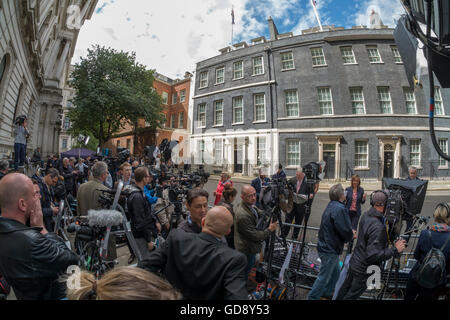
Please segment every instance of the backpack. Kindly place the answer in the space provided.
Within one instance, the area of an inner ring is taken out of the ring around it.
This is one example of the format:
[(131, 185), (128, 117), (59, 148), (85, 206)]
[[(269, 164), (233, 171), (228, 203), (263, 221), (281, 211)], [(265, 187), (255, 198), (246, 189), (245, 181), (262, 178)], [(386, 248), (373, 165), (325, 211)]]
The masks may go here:
[[(422, 263), (417, 262), (419, 265), (415, 272), (414, 279), (421, 287), (428, 288), (434, 288), (441, 285), (445, 283), (446, 279), (446, 258), (443, 251), (450, 239), (450, 235), (449, 235), (443, 246), (440, 249), (432, 247), (426, 255)], [(430, 238), (430, 243), (432, 240), (431, 230), (427, 230)]]

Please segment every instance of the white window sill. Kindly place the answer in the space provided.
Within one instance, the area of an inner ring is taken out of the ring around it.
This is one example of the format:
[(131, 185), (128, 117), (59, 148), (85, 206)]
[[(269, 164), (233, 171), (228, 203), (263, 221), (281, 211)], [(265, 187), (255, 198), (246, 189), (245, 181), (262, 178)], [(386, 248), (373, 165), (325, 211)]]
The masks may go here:
[(292, 165), (290, 166), (286, 166), (285, 169), (297, 169), (298, 167), (299, 166)]
[(396, 64), (403, 65), (403, 62), (395, 62)]
[(244, 123), (245, 122), (241, 122), (237, 123), (232, 123), (232, 125), (243, 125)]
[(286, 69), (281, 69), (282, 72), (296, 70), (295, 66), (294, 68)]
[(384, 62), (370, 62), (370, 64), (384, 64)]
[(358, 65), (358, 63), (343, 63), (343, 65)]
[(363, 167), (357, 168), (357, 167), (352, 169), (355, 171), (368, 171), (371, 169), (368, 167)]
[(244, 77), (239, 77), (241, 78), (233, 78), (232, 81), (234, 81), (244, 79)]
[(208, 87), (209, 86), (205, 86), (203, 87), (199, 87), (199, 89), (204, 89)]
[(439, 165), (438, 170), (447, 170), (448, 169), (448, 165), (444, 166), (440, 166)]
[(267, 123), (267, 120), (261, 120), (257, 121), (253, 121), (254, 124), (263, 123)]
[(313, 68), (328, 67), (328, 65), (326, 64), (322, 65), (312, 65)]
[(220, 125), (213, 125), (212, 128), (222, 127), (225, 125), (222, 124)]
[(206, 127), (207, 126), (203, 126), (201, 127), (197, 127), (197, 129), (205, 129)]
[(252, 77), (264, 75), (265, 73), (264, 72), (260, 74), (252, 74)]
[(226, 83), (224, 81), (220, 83), (216, 83), (214, 84), (215, 86), (220, 85)]

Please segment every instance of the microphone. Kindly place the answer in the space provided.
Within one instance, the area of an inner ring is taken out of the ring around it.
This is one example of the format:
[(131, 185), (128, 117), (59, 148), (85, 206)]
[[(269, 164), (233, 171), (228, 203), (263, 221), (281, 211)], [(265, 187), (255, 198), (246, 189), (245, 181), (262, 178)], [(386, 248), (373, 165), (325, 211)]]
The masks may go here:
[(114, 210), (89, 210), (88, 213), (88, 221), (90, 227), (96, 226), (103, 227), (107, 227), (116, 226), (121, 224), (123, 220), (123, 216), (121, 212)]

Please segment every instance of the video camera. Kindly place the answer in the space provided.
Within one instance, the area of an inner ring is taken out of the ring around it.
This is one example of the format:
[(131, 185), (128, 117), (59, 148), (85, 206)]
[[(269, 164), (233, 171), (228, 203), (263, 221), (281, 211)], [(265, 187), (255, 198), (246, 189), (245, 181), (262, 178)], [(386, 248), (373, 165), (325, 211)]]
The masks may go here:
[(324, 178), (325, 174), (325, 168), (326, 164), (323, 160), (319, 162), (310, 162), (303, 166), (303, 172), (305, 175), (307, 183), (313, 183), (315, 184), (319, 182)]
[(15, 120), (15, 125), (23, 125), (24, 121), (27, 120), (27, 116), (25, 115), (22, 115), (18, 116)]

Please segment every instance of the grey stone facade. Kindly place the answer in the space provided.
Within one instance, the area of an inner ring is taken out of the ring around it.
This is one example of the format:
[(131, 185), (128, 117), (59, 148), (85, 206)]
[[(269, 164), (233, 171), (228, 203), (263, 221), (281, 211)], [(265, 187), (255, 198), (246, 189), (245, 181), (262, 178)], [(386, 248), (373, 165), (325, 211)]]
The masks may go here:
[[(294, 175), (296, 166), (312, 161), (327, 160), (327, 179), (348, 179), (355, 173), (366, 179), (378, 180), (385, 176), (406, 177), (408, 167), (412, 162), (418, 166), (422, 177), (443, 178), (448, 176), (448, 163), (440, 163), (438, 155), (432, 146), (428, 123), (428, 78), (422, 78), (423, 89), (416, 88), (414, 94), (417, 113), (408, 112), (404, 90), (409, 87), (402, 61), (394, 59), (395, 44), (392, 29), (331, 28), (327, 31), (311, 33), (280, 39), (275, 33), (269, 41), (233, 50), (222, 49), (223, 54), (197, 63), (191, 146), (198, 163), (204, 161), (213, 168), (236, 172), (253, 175), (256, 167), (267, 166), (272, 174), (278, 162), (285, 165), (287, 175)], [(444, 113), (435, 117), (436, 135), (438, 139), (446, 139), (447, 150), (450, 137), (450, 90), (440, 88)], [(232, 124), (233, 97), (241, 97), (244, 102), (244, 124)], [(265, 121), (255, 123), (254, 94), (265, 93)], [(361, 88), (363, 96), (364, 114), (353, 114), (351, 88)], [(214, 126), (214, 101), (223, 100), (223, 126)], [(263, 56), (265, 74), (253, 76), (252, 57)], [(352, 47), (355, 63), (344, 64), (341, 47)], [(233, 64), (243, 60), (244, 77), (233, 81)], [(313, 67), (313, 48), (322, 48), (325, 62)], [(295, 67), (283, 70), (282, 54), (291, 51)], [(298, 108), (288, 114), (286, 103), (287, 90), (291, 98), (297, 96)], [(198, 111), (201, 104), (206, 104), (206, 127), (198, 124)], [(368, 48), (377, 47), (381, 61), (374, 63), (370, 62)], [(332, 112), (324, 114), (320, 112), (319, 89), (324, 100), (323, 108), (328, 108), (331, 95)], [(225, 68), (223, 84), (215, 84), (216, 69)], [(208, 86), (200, 88), (201, 72), (208, 71)], [(381, 99), (388, 99), (392, 112), (382, 112)], [(258, 149), (264, 149), (265, 161), (257, 161)], [(209, 157), (198, 157), (203, 146)], [(224, 139), (224, 144), (221, 151), (217, 139)], [(222, 151), (223, 165), (216, 165)], [(259, 138), (265, 139), (265, 148), (261, 147)], [(241, 158), (234, 150), (242, 150)], [(245, 169), (236, 166), (239, 160)], [(198, 147), (200, 139), (204, 145)]]

